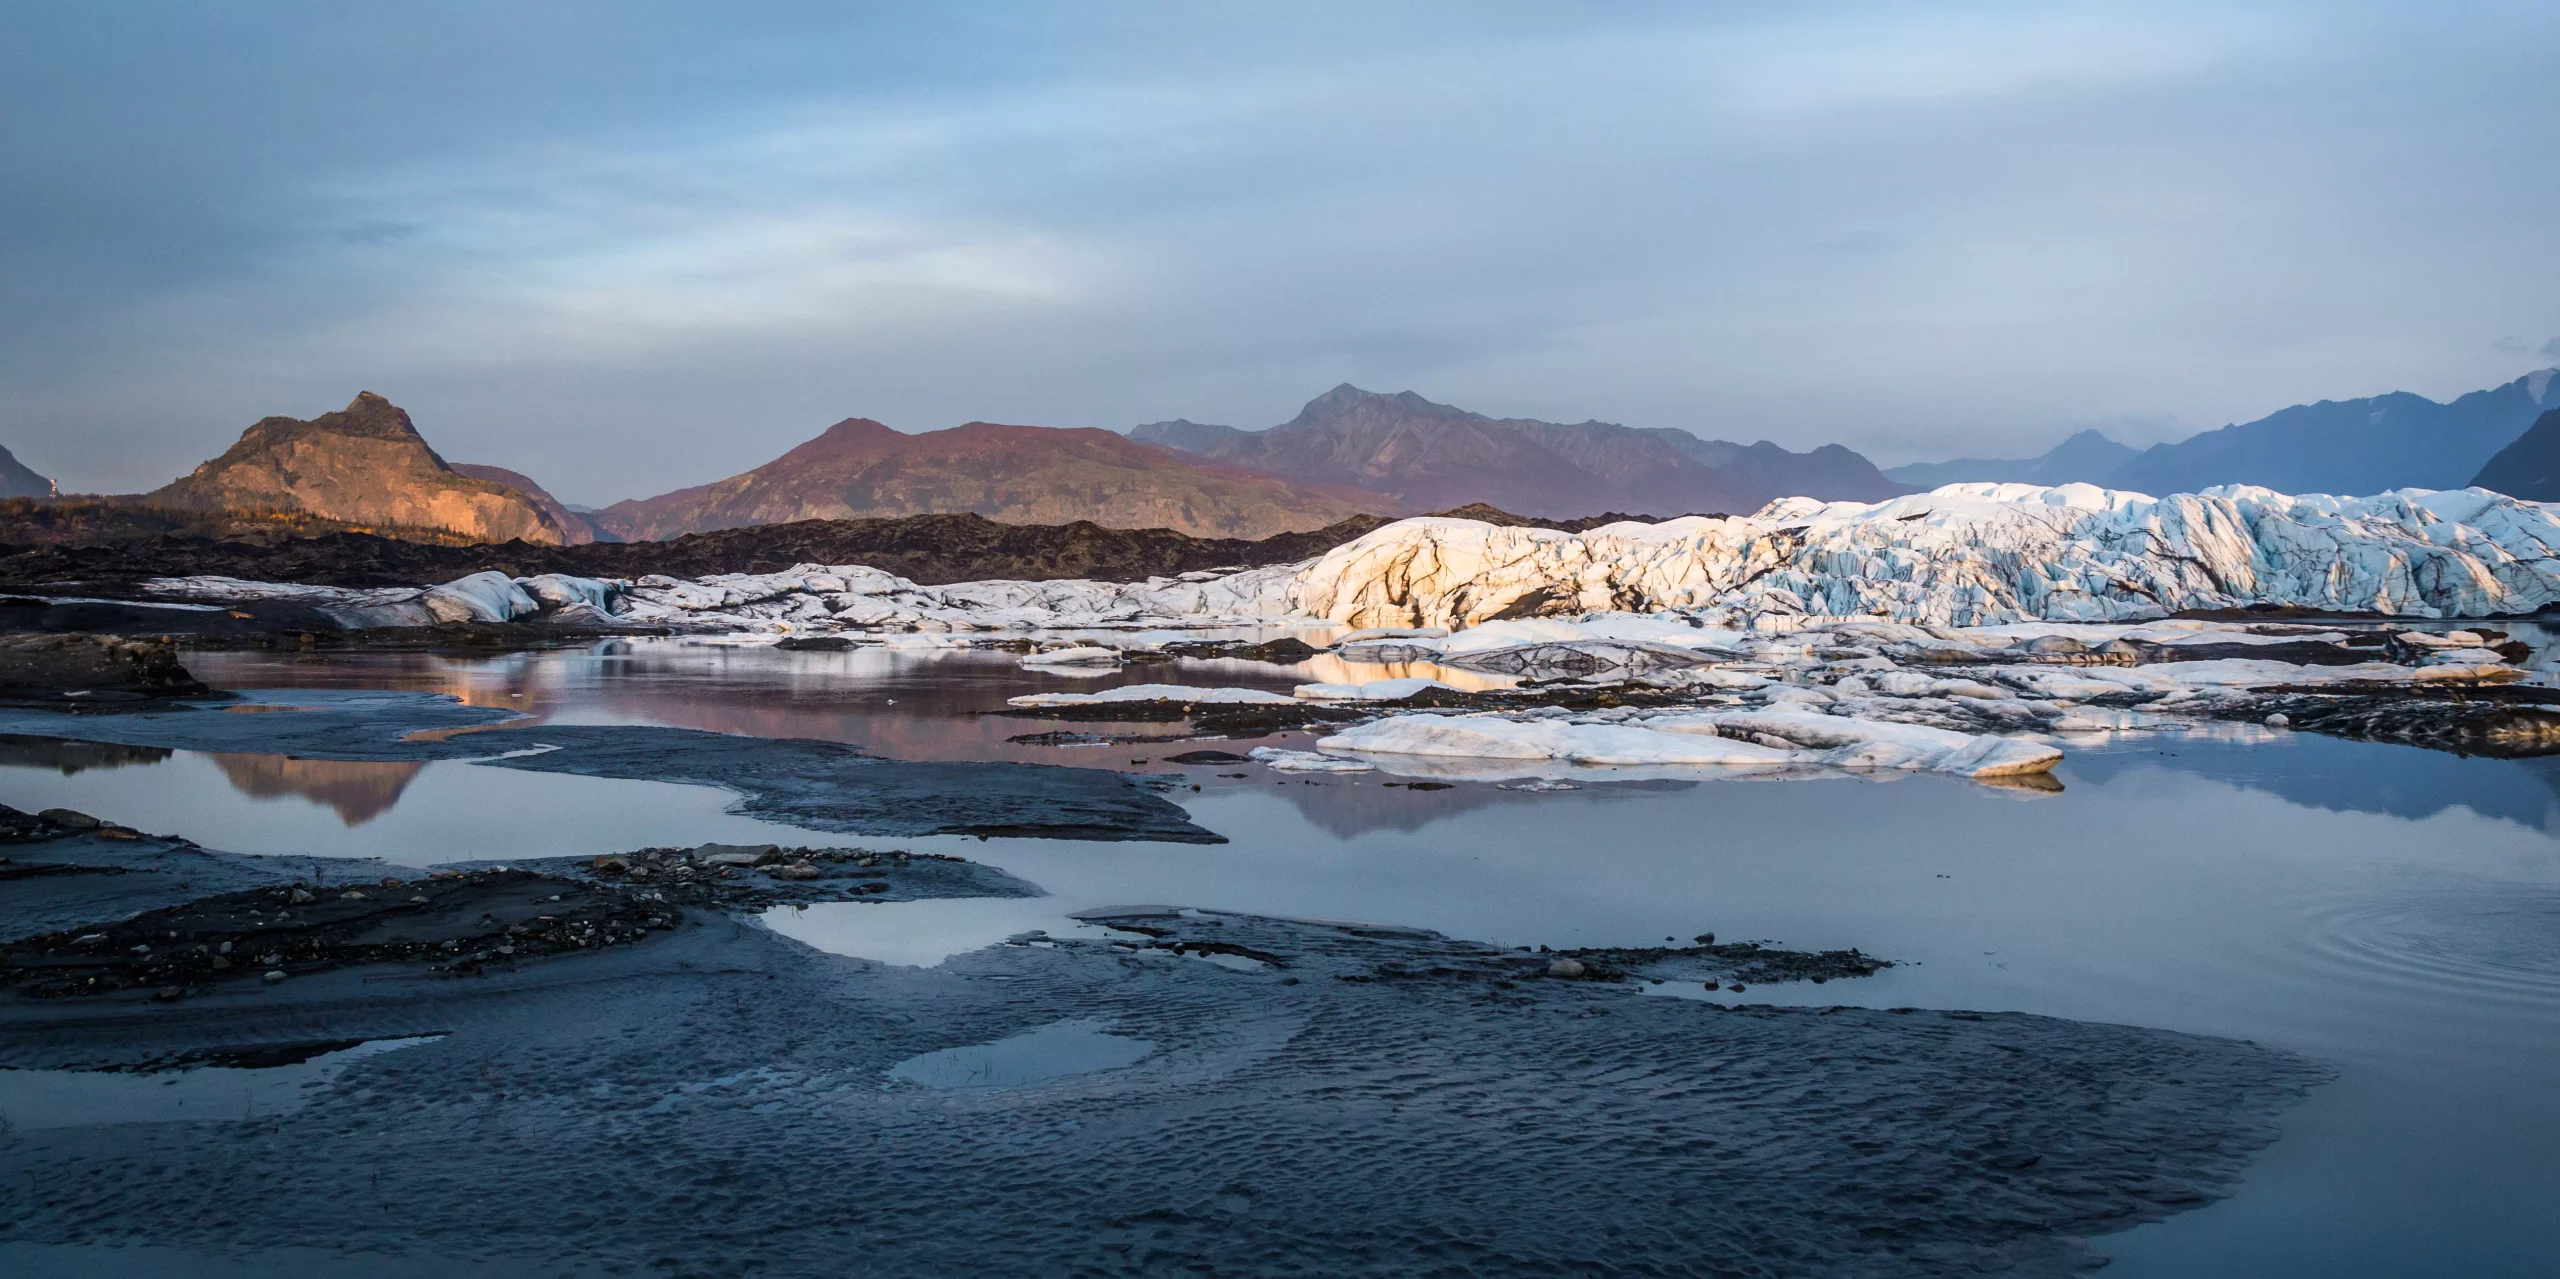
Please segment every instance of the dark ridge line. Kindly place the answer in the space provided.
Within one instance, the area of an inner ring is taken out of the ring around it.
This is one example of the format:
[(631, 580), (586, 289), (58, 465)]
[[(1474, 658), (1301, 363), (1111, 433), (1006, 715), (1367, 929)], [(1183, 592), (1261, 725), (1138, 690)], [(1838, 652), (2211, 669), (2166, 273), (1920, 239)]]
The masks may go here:
[[(1060, 525), (1014, 525), (967, 513), (845, 520), (810, 520), (691, 534), (665, 541), (547, 545), (517, 542), (447, 546), (346, 530), (259, 543), (162, 532), (85, 544), (26, 545), (23, 527), (0, 526), (0, 584), (139, 581), (147, 578), (208, 575), (345, 587), (416, 586), (492, 569), (519, 577), (548, 573), (610, 578), (780, 571), (802, 563), (865, 564), (930, 585), (985, 579), (1134, 581), (1225, 567), (1282, 564), (1312, 558), (1394, 521), (1384, 516), (1358, 516), (1315, 530), (1254, 540), (1202, 538), (1167, 529), (1110, 529), (1084, 520)], [(1576, 533), (1611, 522), (1662, 518), (1613, 513), (1570, 520), (1532, 519), (1477, 504), (1439, 514), (1514, 527), (1548, 527)]]

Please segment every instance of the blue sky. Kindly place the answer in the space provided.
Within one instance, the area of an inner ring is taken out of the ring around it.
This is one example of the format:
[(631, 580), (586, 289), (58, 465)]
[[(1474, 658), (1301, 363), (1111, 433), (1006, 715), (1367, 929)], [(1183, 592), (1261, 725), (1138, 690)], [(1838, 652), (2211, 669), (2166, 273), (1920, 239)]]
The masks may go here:
[(2560, 360), (2560, 5), (2536, 4), (1892, 5), (1213, 4), (87, 3), (0, 0), (0, 442), (71, 489), (130, 492), (178, 476), (263, 414), (315, 415), (371, 388), (408, 407), (446, 457), (522, 468), (571, 501), (603, 502), (734, 474), (853, 414), (920, 431), (973, 419), (1118, 428), (1167, 416), (1264, 427), (1336, 382), (1421, 393), (1493, 414), (1621, 421), (1804, 448), (1836, 439), (1880, 460), (2033, 452), (2086, 424), (2146, 442), (2308, 401), (2407, 389), (2443, 398)]

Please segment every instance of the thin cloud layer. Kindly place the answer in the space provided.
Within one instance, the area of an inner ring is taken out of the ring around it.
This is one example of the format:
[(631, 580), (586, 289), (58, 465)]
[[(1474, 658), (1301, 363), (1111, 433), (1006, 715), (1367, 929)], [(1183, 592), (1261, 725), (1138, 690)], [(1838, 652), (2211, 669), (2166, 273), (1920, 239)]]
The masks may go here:
[(574, 501), (602, 502), (733, 474), (854, 413), (924, 430), (972, 419), (1117, 427), (1168, 416), (1266, 426), (1341, 380), (1506, 414), (1609, 419), (1803, 447), (1838, 439), (1879, 459), (2037, 452), (2080, 423), (2245, 420), (2294, 401), (2408, 389), (2448, 396), (2531, 368), (2530, 334), (2560, 331), (2560, 273), (2547, 246), (2560, 127), (2560, 22), (2542, 6), (2090, 6), (1614, 8), (1600, 15), (1524, 5), (1302, 6), (1245, 12), (1187, 6), (725, 7), (18, 6), (0, 15), (0, 335), (0, 442), (74, 489), (131, 490), (164, 483), (263, 413), (314, 414), (372, 388), (406, 405), (448, 457), (524, 469)]

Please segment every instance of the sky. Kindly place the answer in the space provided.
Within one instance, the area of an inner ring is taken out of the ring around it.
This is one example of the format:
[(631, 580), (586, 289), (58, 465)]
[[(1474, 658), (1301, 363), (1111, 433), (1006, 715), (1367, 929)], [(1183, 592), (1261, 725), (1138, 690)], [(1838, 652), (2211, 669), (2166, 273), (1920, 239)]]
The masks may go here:
[(71, 491), (142, 491), (186, 472), (263, 415), (316, 416), (370, 389), (401, 403), (447, 460), (515, 467), (572, 502), (604, 504), (745, 471), (849, 415), (923, 431), (974, 420), (1119, 428), (1165, 417), (1268, 427), (1341, 381), (1507, 416), (1605, 420), (1799, 448), (1840, 441), (1879, 461), (2032, 454), (2088, 425), (2146, 444), (2303, 402), (2405, 389), (2442, 399), (2560, 361), (2560, 4), (2539, 3), (2027, 4), (1074, 3), (192, 2), (0, 0), (0, 443)]

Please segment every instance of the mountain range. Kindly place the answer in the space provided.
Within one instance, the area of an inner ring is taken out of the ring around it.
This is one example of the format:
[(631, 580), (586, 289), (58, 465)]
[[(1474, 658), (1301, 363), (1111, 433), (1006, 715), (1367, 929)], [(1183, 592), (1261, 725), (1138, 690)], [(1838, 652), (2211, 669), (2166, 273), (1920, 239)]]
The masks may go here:
[(1429, 400), (1411, 391), (1380, 395), (1345, 383), (1311, 401), (1291, 422), (1257, 431), (1179, 420), (1140, 425), (1130, 438), (1293, 481), (1374, 491), (1394, 499), (1399, 513), (1485, 503), (1526, 516), (1568, 517), (1615, 510), (1660, 514), (1749, 513), (1777, 497), (1803, 495), (1835, 500), (1879, 500), (1905, 492), (1860, 455), (1834, 444), (1798, 454), (1766, 441), (1748, 445), (1706, 439), (1677, 428), (1636, 428), (1596, 421), (1566, 424), (1529, 419), (1496, 419)]
[(2118, 442), (2095, 430), (2082, 430), (2038, 457), (2023, 459), (1958, 459), (1945, 462), (1907, 464), (1885, 469), (1882, 473), (1894, 481), (1926, 490), (1957, 482), (2025, 483), (2048, 486), (2076, 482), (2099, 483), (2138, 454), (2138, 450)]
[(2138, 452), (2090, 430), (2076, 434), (2039, 458), (2015, 460), (1968, 459), (1897, 466), (1884, 472), (1896, 481), (1926, 487), (1965, 481), (2056, 483), (2079, 481), (2150, 494), (2193, 492), (2224, 484), (2253, 484), (2289, 493), (2371, 494), (2401, 488), (2451, 489), (2478, 483), (2490, 488), (2490, 459), (2518, 440), (2539, 415), (2560, 405), (2560, 369), (2546, 369), (2442, 403), (2408, 392), (2292, 406), (2251, 422), (2227, 426)]
[(1084, 520), (1121, 528), (1167, 528), (1196, 536), (1257, 538), (1318, 528), (1386, 505), (1380, 494), (1306, 486), (1148, 445), (1096, 428), (1061, 429), (975, 422), (941, 431), (904, 434), (871, 419), (849, 417), (771, 462), (719, 482), (601, 508), (588, 516), (597, 527), (629, 540), (657, 540), (690, 533), (809, 519), (852, 519), (932, 513), (975, 513), (1001, 522), (1050, 525)]
[[(1915, 463), (1884, 471), (1838, 444), (1798, 453), (1766, 441), (1745, 445), (1670, 428), (1487, 417), (1406, 391), (1387, 395), (1344, 384), (1313, 399), (1291, 421), (1259, 431), (1173, 419), (1115, 431), (981, 423), (909, 435), (867, 418), (848, 418), (766, 464), (717, 482), (591, 510), (563, 504), (530, 476), (499, 466), (444, 462), (402, 409), (372, 392), (308, 421), (277, 415), (252, 424), (227, 451), (162, 489), (132, 497), (35, 502), (47, 545), (172, 530), (254, 529), (267, 536), (366, 530), (431, 541), (563, 545), (646, 540), (807, 520), (895, 519), (926, 514), (973, 514), (1006, 524), (1172, 530), (1198, 538), (1258, 539), (1342, 525), (1355, 517), (1390, 517), (1480, 504), (1551, 521), (1622, 511), (1651, 515), (1750, 512), (1781, 496), (1870, 501), (1959, 481), (2083, 482), (2158, 494), (2247, 482), (2285, 491), (2363, 494), (2405, 487), (2452, 488), (2474, 483), (2542, 500), (2560, 500), (2560, 370), (2546, 369), (2442, 404), (2407, 392), (2303, 405), (2139, 452), (2094, 431), (2080, 431), (2039, 457)], [(53, 486), (0, 449), (0, 496), (43, 497)]]

